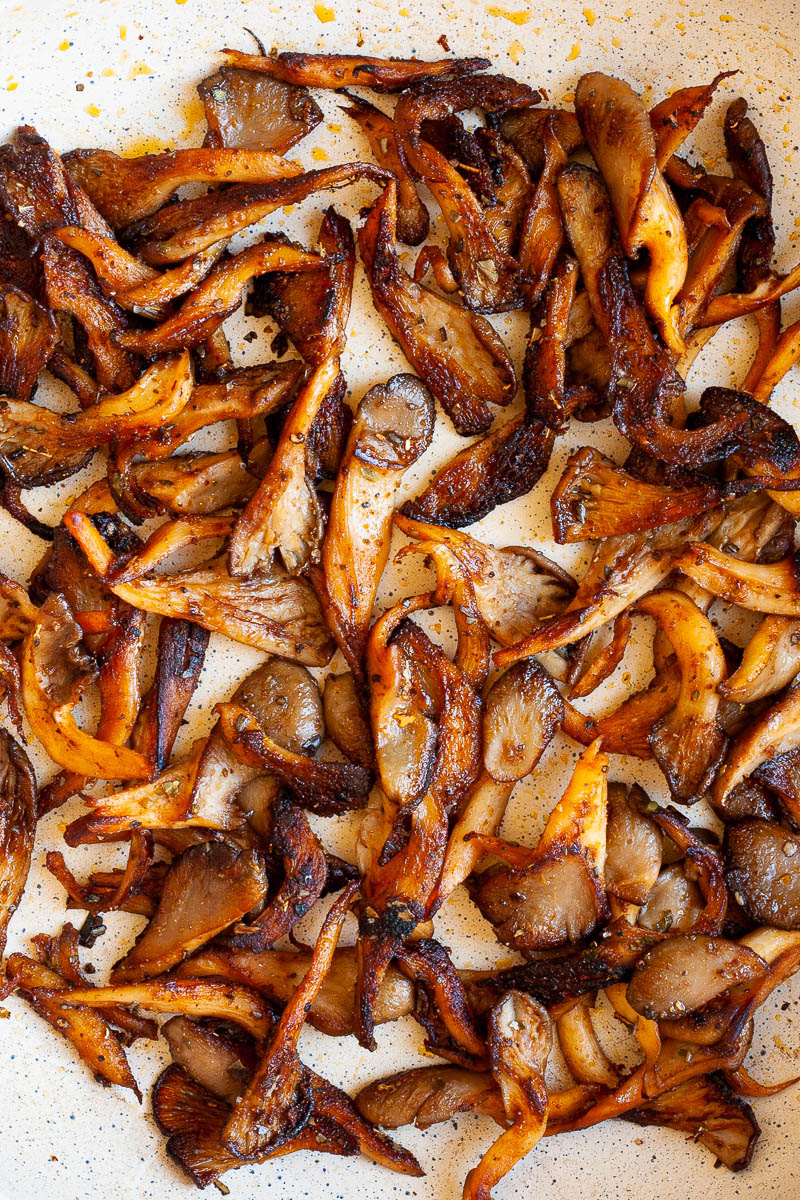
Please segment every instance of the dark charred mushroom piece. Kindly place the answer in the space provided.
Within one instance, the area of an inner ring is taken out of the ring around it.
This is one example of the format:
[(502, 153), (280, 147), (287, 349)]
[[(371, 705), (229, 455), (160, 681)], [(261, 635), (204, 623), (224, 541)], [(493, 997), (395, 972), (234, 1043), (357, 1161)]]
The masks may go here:
[(186, 711), (199, 681), (209, 640), (209, 632), (192, 622), (167, 618), (162, 618), (159, 627), (155, 677), (143, 704), (139, 725), (135, 732), (135, 745), (151, 761), (156, 772), (160, 772), (167, 766)]
[(400, 264), (396, 252), (397, 188), (392, 182), (372, 209), (359, 234), (359, 245), (372, 290), (374, 303), (413, 366), (444, 408), (459, 433), (466, 435), (484, 432), (492, 421), (487, 403), (504, 406), (512, 401), (518, 384), (511, 359), (501, 338), (485, 318), (467, 311), (455, 301), (411, 280)]
[(244, 68), (224, 67), (198, 84), (197, 90), (204, 107), (208, 129), (204, 142), (205, 146), (261, 148), (282, 154), (313, 131), (322, 120), (323, 114), (306, 88), (290, 84)]
[(608, 816), (605, 876), (607, 890), (627, 903), (644, 904), (658, 878), (662, 859), (662, 837), (658, 827), (629, 796), (624, 784), (608, 783)]
[(17, 287), (5, 285), (0, 288), (0, 393), (25, 401), (30, 399), (40, 372), (47, 362), (58, 340), (58, 330), (55, 319), (50, 312)]
[(413, 180), (404, 166), (397, 147), (394, 125), (392, 118), (366, 100), (347, 94), (349, 105), (342, 109), (356, 121), (369, 140), (370, 146), (378, 164), (395, 175), (397, 182), (397, 236), (400, 241), (410, 245), (417, 245), (425, 241), (429, 231), (430, 221), (427, 209), (420, 199)]
[(2, 729), (0, 733), (0, 954), (4, 952), (8, 924), (21, 900), (31, 861), (35, 831), (37, 786), (34, 771), (26, 753), (9, 733)]

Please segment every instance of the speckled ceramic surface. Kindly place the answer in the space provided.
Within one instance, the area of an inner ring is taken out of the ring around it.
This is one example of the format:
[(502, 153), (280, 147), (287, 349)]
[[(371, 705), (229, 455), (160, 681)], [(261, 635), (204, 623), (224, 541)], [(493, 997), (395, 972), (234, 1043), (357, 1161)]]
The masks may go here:
[[(653, 101), (679, 86), (706, 81), (720, 69), (741, 71), (706, 117), (697, 147), (707, 163), (722, 159), (721, 121), (726, 95), (744, 94), (768, 143), (775, 177), (780, 267), (787, 268), (800, 254), (798, 187), (800, 119), (794, 105), (800, 7), (787, 1), (742, 0), (730, 9), (702, 0), (537, 4), (519, 0), (339, 0), (272, 3), (267, 0), (29, 0), (21, 4), (0, 0), (0, 133), (4, 138), (21, 122), (34, 124), (59, 150), (92, 145), (130, 153), (201, 143), (204, 123), (194, 84), (218, 66), (220, 46), (252, 47), (247, 26), (269, 47), (439, 57), (442, 34), (456, 54), (489, 54), (498, 70), (545, 88), (554, 103), (569, 101), (579, 74), (595, 68), (619, 74)], [(149, 1086), (166, 1059), (159, 1044), (136, 1043), (129, 1057), (146, 1099), (140, 1108), (130, 1094), (99, 1088), (67, 1046), (21, 1002), (11, 999), (9, 1020), (0, 1022), (0, 1195), (6, 1200), (85, 1200), (103, 1194), (122, 1200), (168, 1200), (191, 1195), (191, 1187), (168, 1161), (149, 1111)], [(545, 1142), (496, 1189), (497, 1200), (545, 1195), (555, 1200), (624, 1200), (658, 1195), (660, 1200), (792, 1197), (800, 1186), (800, 1108), (796, 1089), (756, 1105), (764, 1133), (749, 1171), (736, 1176), (714, 1168), (712, 1157), (677, 1134), (618, 1123)], [(224, 1177), (235, 1200), (253, 1200), (267, 1193), (276, 1200), (380, 1200), (397, 1197), (457, 1200), (467, 1171), (494, 1137), (496, 1127), (485, 1118), (465, 1117), (424, 1134), (404, 1129), (400, 1136), (428, 1171), (424, 1179), (408, 1180), (358, 1160), (302, 1154)], [(420, 1064), (421, 1031), (410, 1020), (379, 1029), (377, 1053), (308, 1030), (301, 1050), (309, 1064), (350, 1090), (390, 1070)], [(619, 448), (613, 430), (583, 425), (557, 445), (549, 474), (532, 496), (500, 510), (472, 530), (497, 544), (529, 543), (576, 565), (581, 553), (556, 551), (548, 539), (547, 497), (567, 455), (580, 439), (612, 453)], [(406, 364), (375, 315), (359, 277), (344, 365), (353, 397)], [(770, 1079), (796, 1074), (800, 1055), (800, 986), (783, 988), (772, 1006), (759, 1014), (750, 1063), (756, 1075)], [(67, 808), (42, 823), (25, 902), (12, 923), (9, 949), (25, 948), (30, 934), (55, 931), (64, 920), (63, 894), (43, 869), (44, 851), (59, 842), (59, 827), (75, 813)], [(551, 748), (536, 775), (512, 800), (505, 826), (508, 835), (531, 844), (562, 789), (574, 756), (564, 741)], [(229, 696), (237, 679), (258, 663), (260, 655), (215, 637), (185, 736), (208, 729), (212, 704)], [(437, 918), (437, 929), (459, 965), (484, 966), (502, 959), (489, 928), (457, 895)], [(295, 154), (306, 165), (369, 154), (335, 95), (319, 96), (327, 121)], [(738, 379), (751, 332), (744, 326), (716, 339), (694, 368), (689, 390)], [(24, 580), (41, 553), (41, 543), (0, 513), (0, 568)], [(117, 914), (108, 918), (109, 933), (89, 954), (100, 976), (140, 927), (140, 920)], [(273, 331), (262, 321), (242, 321), (231, 329), (236, 362), (266, 360)], [(266, 224), (302, 236), (318, 222), (322, 202), (313, 199), (291, 213), (275, 214)], [(457, 440), (442, 422), (433, 446), (418, 466), (417, 481), (452, 454)], [(45, 495), (29, 497), (47, 516), (59, 511), (86, 483), (74, 478)], [(342, 818), (318, 823), (330, 847), (351, 854), (356, 826)], [(634, 760), (616, 760), (612, 776), (641, 782), (664, 799), (656, 774)], [(602, 704), (642, 676), (645, 666), (631, 654), (603, 694)], [(336, 206), (354, 220), (375, 192), (365, 186), (337, 193)], [(117, 860), (114, 848), (71, 851), (69, 861), (81, 876), (96, 862)], [(407, 565), (388, 571), (382, 600), (411, 590), (412, 580)], [(496, 321), (519, 355), (526, 321), (514, 313)], [(795, 377), (780, 389), (781, 410), (797, 422)], [(786, 318), (796, 319), (800, 305), (794, 297), (785, 306)], [(39, 753), (35, 761), (43, 779), (53, 770)]]

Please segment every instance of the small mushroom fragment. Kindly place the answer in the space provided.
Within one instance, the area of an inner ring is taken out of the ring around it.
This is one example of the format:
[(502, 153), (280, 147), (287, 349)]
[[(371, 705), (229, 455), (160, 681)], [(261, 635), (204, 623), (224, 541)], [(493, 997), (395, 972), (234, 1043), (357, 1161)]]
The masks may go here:
[(355, 677), (351, 671), (340, 674), (329, 674), (325, 682), (323, 696), (325, 723), (328, 735), (337, 747), (349, 760), (367, 768), (373, 767), (375, 760), (371, 729), (356, 684)]
[(643, 247), (648, 250), (650, 258), (645, 297), (648, 310), (657, 322), (667, 344), (677, 355), (683, 351), (683, 343), (677, 328), (673, 304), (686, 276), (688, 259), (685, 227), (676, 202), (658, 167), (655, 137), (646, 109), (628, 84), (596, 71), (579, 79), (575, 100), (576, 114), (583, 133), (609, 189), (616, 220), (626, 253), (633, 258)]
[[(356, 162), (318, 169), (262, 185), (234, 184), (227, 190), (167, 205), (158, 212), (128, 227), (125, 236), (134, 240), (144, 262), (157, 266), (179, 262), (251, 226), (279, 208), (299, 202), (318, 191), (332, 189), (365, 179), (385, 186), (388, 173), (372, 164)], [(241, 150), (228, 153), (249, 153)]]
[(241, 1092), (253, 1066), (253, 1045), (239, 1035), (235, 1040), (227, 1031), (216, 1030), (184, 1016), (175, 1016), (162, 1025), (161, 1032), (167, 1042), (173, 1061), (191, 1074), (194, 1079), (214, 1095), (232, 1104)]
[(294, 85), (338, 89), (350, 86), (368, 87), (380, 92), (401, 91), (412, 84), (430, 79), (467, 76), (487, 69), (491, 63), (485, 58), (454, 58), (430, 61), (415, 59), (383, 58), (337, 54), (318, 54), (284, 51), (276, 55), (256, 55), (225, 48), (224, 52), (233, 65), (247, 68)]
[(505, 1113), (494, 1077), (488, 1072), (476, 1072), (457, 1066), (440, 1065), (410, 1069), (366, 1085), (354, 1099), (363, 1116), (373, 1124), (391, 1129), (412, 1123), (421, 1130), (448, 1120), (463, 1112), (482, 1112), (500, 1121), (505, 1119)]
[(742, 703), (751, 703), (778, 692), (791, 681), (800, 670), (800, 620), (782, 616), (765, 616), (745, 648), (741, 663), (735, 672), (720, 685), (720, 690), (727, 699)]
[(638, 914), (637, 923), (641, 928), (663, 933), (686, 933), (695, 925), (703, 911), (703, 897), (694, 879), (688, 878), (682, 863), (674, 863), (660, 872)]
[(26, 712), (32, 728), (55, 762), (72, 771), (95, 778), (116, 779), (145, 779), (151, 774), (148, 760), (136, 751), (92, 736), (77, 726), (73, 712), (83, 691), (95, 674), (96, 665), (83, 646), (81, 629), (63, 596), (54, 593), (41, 607), (35, 624), (25, 639), (22, 661), (22, 686)]
[(726, 879), (737, 901), (754, 920), (767, 923), (780, 929), (800, 929), (800, 872), (798, 865), (800, 838), (773, 823), (762, 820), (747, 820), (727, 828), (725, 837)]
[(487, 403), (507, 406), (513, 399), (517, 384), (513, 365), (503, 341), (484, 317), (466, 311), (460, 304), (413, 281), (402, 268), (396, 253), (397, 186), (391, 182), (373, 208), (359, 233), (359, 244), (377, 309), (419, 375), (445, 409), (459, 433), (466, 435), (484, 432), (492, 421)]
[(571, 1074), (580, 1084), (596, 1084), (613, 1088), (619, 1083), (619, 1073), (604, 1053), (597, 1039), (589, 1009), (590, 1000), (572, 1005), (557, 1018), (556, 1029), (560, 1048)]
[(608, 783), (608, 816), (605, 871), (606, 889), (624, 902), (641, 905), (646, 902), (658, 878), (662, 859), (662, 837), (658, 827), (631, 798), (624, 784)]
[(205, 146), (262, 149), (281, 155), (309, 134), (323, 119), (322, 112), (306, 88), (284, 82), (245, 68), (226, 66), (197, 84), (198, 94), (203, 104), (208, 128), (204, 142)]
[(552, 1027), (546, 1011), (526, 995), (512, 990), (493, 1008), (489, 1018), (488, 1041), (492, 1073), (499, 1087), (505, 1115), (510, 1127), (500, 1136), (466, 1177), (463, 1200), (490, 1200), (492, 1189), (513, 1166), (535, 1147), (545, 1132), (550, 1108), (544, 1072), (552, 1045)]
[(394, 125), (392, 118), (366, 100), (347, 94), (349, 106), (342, 109), (356, 121), (369, 140), (370, 146), (378, 164), (395, 175), (397, 182), (397, 236), (400, 241), (410, 245), (419, 245), (428, 236), (430, 221), (428, 211), (420, 199), (413, 180), (404, 166), (397, 147)]
[(672, 589), (663, 589), (638, 601), (638, 610), (654, 617), (659, 627), (670, 640), (682, 674), (681, 688), (675, 708), (654, 725), (650, 738), (653, 754), (666, 776), (674, 799), (682, 803), (693, 803), (707, 789), (718, 767), (726, 746), (726, 740), (718, 718), (719, 699), (718, 688), (726, 672), (724, 657), (716, 632), (708, 619), (687, 595)]
[(638, 532), (683, 519), (721, 504), (720, 490), (713, 481), (703, 479), (680, 488), (641, 480), (616, 465), (593, 448), (585, 446), (572, 454), (551, 497), (551, 514), (556, 540), (561, 544)]
[(435, 419), (433, 399), (426, 387), (413, 375), (401, 374), (371, 388), (361, 400), (336, 482), (322, 554), (327, 600), (327, 614), (341, 648), (356, 670), (362, 658), (378, 585), (388, 557), (395, 495), (405, 473), (429, 447)]
[(692, 1012), (718, 997), (736, 984), (753, 981), (766, 973), (767, 964), (753, 951), (735, 942), (693, 934), (669, 938), (646, 952), (636, 965), (627, 990), (627, 999), (635, 1010), (650, 1019), (665, 1019)]
[(549, 949), (587, 937), (608, 912), (603, 882), (606, 847), (607, 795), (606, 773), (609, 759), (600, 751), (599, 741), (586, 750), (577, 765), (563, 797), (551, 815), (535, 850), (522, 853), (520, 865), (488, 870), (472, 883), (473, 896), (482, 914), (493, 924), (498, 939), (518, 950)]
[(162, 974), (182, 959), (258, 906), (266, 896), (267, 884), (263, 859), (257, 851), (244, 850), (225, 842), (209, 842), (191, 848), (174, 860), (165, 878), (158, 908), (154, 917), (129, 953), (114, 966), (111, 977), (112, 983), (133, 982)]
[[(111, 591), (134, 607), (163, 616), (192, 620), (213, 632), (223, 633), (233, 640), (310, 665), (325, 665), (333, 653), (332, 640), (324, 624), (316, 595), (307, 580), (291, 577), (276, 563), (268, 571), (258, 571), (246, 579), (232, 578), (222, 558), (215, 558), (200, 566), (168, 575), (144, 575), (129, 583), (109, 583)], [(74, 511), (65, 516), (67, 527), (101, 576), (109, 571), (115, 559), (103, 537), (88, 517)]]
[(32, 856), (36, 819), (36, 778), (27, 754), (8, 732), (0, 729), (0, 957), (4, 952), (8, 925), (22, 897)]

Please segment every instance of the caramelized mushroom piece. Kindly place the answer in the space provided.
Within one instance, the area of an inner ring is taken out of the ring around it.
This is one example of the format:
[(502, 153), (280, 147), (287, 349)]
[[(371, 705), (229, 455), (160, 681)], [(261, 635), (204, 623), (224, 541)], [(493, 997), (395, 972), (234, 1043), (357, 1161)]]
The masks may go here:
[(795, 558), (791, 557), (767, 564), (746, 562), (702, 542), (691, 542), (676, 556), (675, 567), (704, 588), (730, 603), (765, 614), (800, 616), (800, 586)]
[(522, 861), (516, 866), (489, 870), (472, 882), (473, 896), (481, 912), (493, 925), (499, 940), (519, 950), (549, 949), (587, 937), (607, 913), (603, 879), (606, 847), (607, 789), (605, 773), (609, 762), (596, 743), (581, 756), (562, 800), (553, 811), (535, 851), (520, 854)]
[(461, 77), (486, 70), (490, 64), (488, 59), (477, 57), (428, 61), (416, 59), (384, 58), (335, 54), (319, 54), (285, 51), (273, 56), (249, 54), (227, 48), (223, 51), (234, 65), (244, 67), (295, 85), (337, 89), (350, 86), (368, 87), (380, 92), (400, 91), (412, 84), (434, 78)]
[(322, 112), (306, 88), (291, 84), (248, 69), (225, 66), (196, 86), (202, 102), (208, 127), (204, 143), (208, 147), (234, 147), (259, 148), (282, 154), (309, 134), (323, 119)]
[(216, 1030), (184, 1016), (175, 1016), (162, 1025), (161, 1032), (167, 1042), (173, 1061), (189, 1072), (194, 1079), (214, 1095), (232, 1104), (241, 1092), (252, 1069), (253, 1045), (240, 1036), (235, 1039), (222, 1030)]
[(506, 1119), (511, 1124), (485, 1154), (478, 1165), (467, 1174), (464, 1189), (464, 1200), (490, 1200), (492, 1189), (515, 1164), (534, 1148), (545, 1132), (550, 1109), (549, 1098), (544, 1073), (552, 1044), (552, 1027), (546, 1011), (524, 994), (511, 991), (492, 1010), (489, 1019), (488, 1042), (492, 1072), (499, 1088)]
[(742, 703), (751, 703), (773, 694), (791, 682), (800, 669), (800, 620), (779, 616), (765, 616), (745, 648), (741, 663), (735, 672), (720, 685), (720, 691), (727, 699)]
[(627, 990), (627, 999), (635, 1010), (650, 1019), (664, 1019), (695, 1011), (735, 985), (760, 978), (767, 971), (767, 964), (753, 951), (735, 942), (693, 934), (670, 938), (647, 951), (636, 965)]
[(32, 855), (36, 821), (37, 786), (34, 771), (26, 753), (10, 734), (3, 729), (0, 733), (0, 956), (4, 952), (8, 925), (22, 897)]
[(435, 1124), (449, 1120), (463, 1112), (482, 1112), (499, 1120), (505, 1117), (502, 1102), (493, 1076), (488, 1072), (475, 1072), (456, 1066), (442, 1065), (410, 1069), (366, 1085), (358, 1093), (355, 1102), (362, 1115), (373, 1124), (392, 1130), (408, 1123), (424, 1130)]
[(653, 885), (637, 917), (637, 923), (640, 927), (662, 933), (686, 933), (695, 925), (703, 910), (703, 897), (695, 881), (687, 876), (682, 863), (674, 863), (661, 871)]
[(428, 211), (420, 199), (413, 181), (403, 163), (398, 150), (393, 119), (366, 100), (347, 94), (350, 103), (343, 110), (356, 121), (369, 140), (370, 146), (378, 164), (395, 175), (397, 182), (397, 236), (400, 241), (410, 245), (417, 245), (425, 241), (429, 231), (430, 221)]
[(454, 301), (412, 281), (398, 261), (395, 243), (397, 212), (397, 186), (392, 182), (372, 209), (359, 234), (359, 243), (376, 307), (409, 360), (451, 418), (458, 432), (465, 435), (485, 432), (492, 420), (487, 403), (504, 406), (512, 402), (518, 382), (505, 344), (486, 319), (468, 311)]
[(683, 351), (683, 345), (672, 306), (686, 276), (688, 259), (685, 226), (676, 202), (658, 167), (655, 138), (646, 109), (627, 83), (594, 71), (579, 80), (575, 98), (576, 113), (583, 133), (609, 189), (616, 220), (626, 253), (633, 258), (643, 248), (648, 249), (650, 260), (645, 297), (648, 310), (657, 322), (667, 344), (677, 355)]
[(6, 395), (27, 402), (33, 393), (39, 373), (46, 364), (58, 340), (58, 328), (53, 314), (17, 287), (4, 285), (0, 287), (0, 395)]
[(723, 805), (729, 793), (763, 764), (787, 752), (794, 750), (800, 743), (800, 686), (794, 684), (781, 698), (748, 724), (734, 741), (729, 751), (724, 764), (713, 786), (712, 794), (715, 805)]
[(781, 929), (800, 929), (800, 871), (797, 864), (800, 851), (800, 838), (773, 823), (762, 820), (747, 820), (727, 828), (725, 837), (726, 879), (737, 901), (754, 920), (764, 922)]
[(388, 557), (395, 495), (405, 473), (430, 446), (435, 418), (433, 399), (426, 387), (414, 376), (402, 373), (370, 389), (360, 403), (336, 482), (322, 555), (327, 601), (327, 615), (342, 650), (356, 670), (362, 658), (378, 585)]
[(256, 851), (242, 850), (226, 842), (209, 842), (191, 848), (175, 860), (167, 874), (156, 914), (134, 946), (112, 969), (112, 983), (133, 982), (161, 974), (256, 907), (266, 897), (267, 885), (263, 859)]
[(326, 728), (329, 736), (339, 750), (351, 761), (368, 768), (374, 765), (375, 757), (368, 717), (361, 701), (353, 672), (346, 672), (342, 674), (331, 674), (326, 679), (323, 692), (323, 702)]

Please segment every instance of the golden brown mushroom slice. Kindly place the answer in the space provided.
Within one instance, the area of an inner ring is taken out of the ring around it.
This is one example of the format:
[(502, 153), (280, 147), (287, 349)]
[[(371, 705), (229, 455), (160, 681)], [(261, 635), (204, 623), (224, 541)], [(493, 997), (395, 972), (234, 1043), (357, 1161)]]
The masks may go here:
[(395, 241), (397, 202), (397, 185), (391, 184), (371, 211), (359, 234), (359, 242), (376, 306), (411, 363), (450, 416), (458, 432), (465, 434), (483, 432), (492, 421), (487, 403), (503, 405), (510, 403), (516, 390), (516, 376), (507, 350), (499, 336), (484, 318), (466, 311), (460, 304), (413, 281), (398, 262)]
[(727, 827), (725, 836), (726, 879), (738, 902), (753, 919), (787, 930), (800, 928), (800, 870), (797, 865), (800, 852), (800, 838), (774, 823), (761, 820), (748, 820)]
[(658, 878), (662, 860), (662, 836), (658, 827), (629, 795), (628, 788), (622, 783), (608, 783), (608, 818), (606, 848), (605, 877), (607, 891), (625, 902), (642, 905), (647, 899)]
[(87, 193), (99, 211), (114, 228), (121, 228), (151, 215), (161, 208), (180, 187), (190, 183), (265, 184), (301, 174), (299, 165), (285, 160), (268, 148), (214, 147), (208, 146), (126, 158), (100, 149), (74, 150), (63, 157), (70, 175)]
[[(290, 577), (277, 563), (268, 571), (258, 571), (245, 580), (230, 576), (223, 558), (215, 558), (203, 565), (170, 575), (143, 575), (129, 583), (110, 584), (111, 591), (137, 608), (156, 614), (195, 621), (212, 632), (223, 633), (235, 641), (309, 665), (326, 665), (333, 652), (333, 642), (323, 620), (317, 597), (308, 580)], [(114, 562), (113, 553), (89, 517), (73, 511), (66, 518), (69, 529), (101, 577), (109, 572)]]
[(145, 330), (128, 330), (117, 335), (117, 343), (142, 355), (153, 356), (201, 344), (240, 306), (244, 287), (252, 277), (273, 271), (313, 271), (324, 261), (319, 255), (290, 245), (264, 241), (218, 263), (194, 289), (178, 310), (153, 329)]
[(744, 561), (704, 542), (692, 541), (676, 556), (675, 567), (708, 591), (732, 604), (764, 614), (800, 616), (800, 577), (796, 560), (793, 556), (769, 563), (756, 563)]
[(789, 617), (772, 615), (764, 618), (746, 646), (739, 667), (720, 686), (720, 691), (727, 699), (742, 703), (750, 703), (778, 692), (794, 678), (800, 670), (800, 620)]
[(436, 82), (416, 91), (402, 93), (395, 110), (394, 123), (398, 146), (403, 160), (413, 177), (425, 183), (437, 201), (449, 232), (448, 261), (469, 309), (484, 313), (503, 311), (521, 306), (518, 263), (496, 239), (480, 201), (448, 158), (423, 137), (425, 122), (446, 120), (453, 112), (478, 107), (493, 111), (531, 106), (539, 102), (540, 96), (530, 88), (501, 76), (483, 76), (453, 81)]
[(138, 939), (134, 947), (112, 968), (111, 983), (133, 982), (161, 974), (258, 906), (267, 894), (267, 882), (263, 857), (255, 850), (244, 850), (227, 842), (209, 842), (191, 848), (174, 860), (167, 874), (156, 914)]
[(714, 98), (717, 89), (722, 81), (733, 76), (736, 72), (719, 72), (709, 84), (679, 88), (650, 110), (649, 118), (655, 135), (658, 167), (663, 171), (671, 158), (680, 148), (697, 125)]
[(4, 952), (8, 925), (22, 897), (31, 861), (36, 820), (37, 785), (33, 769), (25, 751), (8, 732), (3, 729), (0, 733), (0, 955)]
[(275, 553), (279, 553), (285, 567), (293, 576), (319, 559), (322, 536), (322, 515), (319, 499), (311, 479), (307, 444), (315, 419), (339, 372), (339, 360), (335, 352), (320, 364), (299, 394), (284, 422), (279, 443), (260, 486), (236, 522), (228, 547), (229, 568), (233, 576), (244, 579), (270, 570)]
[(670, 938), (647, 951), (636, 965), (627, 989), (627, 1000), (634, 1009), (649, 1019), (667, 1019), (693, 1012), (738, 984), (751, 982), (766, 974), (767, 964), (759, 955), (744, 945), (722, 938), (691, 934)]
[(464, 1112), (481, 1112), (500, 1120), (504, 1119), (504, 1108), (493, 1075), (488, 1072), (474, 1072), (462, 1067), (443, 1065), (414, 1068), (375, 1081), (361, 1088), (354, 1101), (364, 1117), (376, 1126), (393, 1129), (410, 1123), (423, 1130), (435, 1124), (449, 1120)]
[(156, 666), (153, 681), (142, 704), (133, 736), (134, 746), (148, 757), (157, 773), (163, 770), (169, 761), (176, 737), (182, 724), (185, 713), (200, 679), (210, 634), (192, 622), (163, 618), (159, 625)]
[(552, 812), (535, 851), (507, 850), (512, 865), (489, 870), (472, 881), (472, 895), (482, 914), (490, 921), (499, 940), (519, 950), (549, 949), (586, 938), (608, 913), (603, 877), (606, 849), (607, 797), (607, 756), (600, 751), (598, 739), (579, 759), (563, 797)]
[(418, 195), (414, 181), (406, 169), (398, 151), (393, 119), (365, 99), (346, 94), (350, 105), (342, 109), (356, 121), (369, 140), (370, 146), (378, 164), (395, 175), (397, 182), (397, 236), (400, 241), (410, 245), (418, 245), (426, 239), (430, 224), (429, 212)]
[(243, 1089), (254, 1064), (254, 1047), (252, 1042), (237, 1031), (233, 1033), (230, 1027), (213, 1029), (208, 1025), (184, 1016), (174, 1016), (162, 1025), (161, 1032), (168, 1045), (173, 1062), (182, 1067), (200, 1084), (214, 1095), (232, 1104)]
[(695, 881), (688, 878), (682, 862), (670, 865), (660, 872), (638, 914), (637, 923), (641, 928), (663, 933), (687, 933), (696, 923), (703, 910), (703, 897)]
[(464, 1189), (464, 1200), (491, 1200), (492, 1189), (514, 1165), (533, 1149), (545, 1133), (550, 1107), (544, 1074), (552, 1045), (552, 1027), (547, 1011), (529, 997), (511, 990), (490, 1012), (487, 1037), (492, 1073), (498, 1085), (506, 1119), (511, 1124), (484, 1155), (479, 1164), (467, 1174)]
[(135, 463), (131, 469), (136, 489), (154, 502), (159, 510), (173, 516), (206, 514), (243, 504), (255, 491), (260, 481), (256, 471), (261, 450), (267, 449), (262, 441), (245, 464), (237, 449), (211, 453), (199, 451), (173, 456), (154, 462), (143, 461)]
[(302, 201), (312, 194), (365, 180), (386, 186), (388, 173), (371, 163), (352, 162), (314, 170), (266, 184), (234, 184), (227, 190), (168, 205), (153, 215), (131, 225), (125, 233), (134, 239), (144, 260), (152, 265), (167, 265), (187, 258), (261, 220), (279, 208)]
[(22, 661), (22, 685), (26, 712), (32, 728), (51, 756), (61, 766), (93, 778), (120, 779), (146, 779), (151, 772), (146, 758), (134, 750), (93, 737), (77, 725), (73, 712), (82, 693), (96, 672), (95, 662), (85, 649), (81, 631), (63, 595), (53, 594), (40, 608), (36, 622), (25, 640)]
[(551, 496), (551, 514), (556, 540), (561, 544), (644, 531), (721, 505), (720, 489), (714, 481), (698, 480), (679, 487), (640, 480), (591, 447), (583, 447), (571, 455)]
[(668, 346), (678, 355), (683, 351), (683, 343), (677, 328), (673, 304), (686, 276), (688, 257), (685, 227), (676, 202), (658, 167), (655, 138), (648, 114), (641, 101), (627, 83), (597, 71), (581, 77), (576, 90), (576, 112), (581, 128), (609, 189), (617, 223), (626, 253), (632, 257), (645, 247), (650, 257), (645, 296), (645, 301)]
[(462, 77), (486, 70), (490, 64), (488, 59), (479, 57), (427, 61), (414, 58), (408, 59), (335, 54), (319, 54), (285, 51), (275, 55), (256, 55), (225, 48), (224, 52), (233, 64), (253, 70), (295, 85), (337, 89), (350, 86), (369, 87), (381, 92), (401, 91), (412, 84), (432, 78)]
[(350, 662), (356, 666), (363, 656), (377, 590), (388, 556), (396, 492), (406, 472), (430, 446), (435, 418), (433, 398), (425, 385), (412, 374), (399, 374), (371, 388), (360, 402), (334, 491), (322, 553), (328, 617), (341, 648)]
[(638, 601), (637, 610), (654, 617), (659, 627), (669, 639), (682, 673), (681, 689), (674, 709), (654, 726), (650, 738), (653, 754), (667, 778), (673, 798), (681, 803), (693, 804), (707, 789), (718, 768), (726, 747), (726, 739), (718, 718), (719, 700), (718, 688), (726, 674), (725, 658), (716, 631), (709, 620), (689, 597), (673, 589), (663, 589)]
[(325, 681), (323, 696), (325, 723), (328, 735), (339, 750), (351, 761), (366, 767), (374, 767), (375, 757), (368, 717), (352, 671), (339, 674), (330, 674)]
[(282, 154), (313, 131), (323, 118), (321, 110), (305, 87), (291, 84), (245, 68), (225, 66), (197, 84), (197, 92), (203, 104), (208, 128), (204, 142), (204, 146), (269, 150), (275, 154)]

